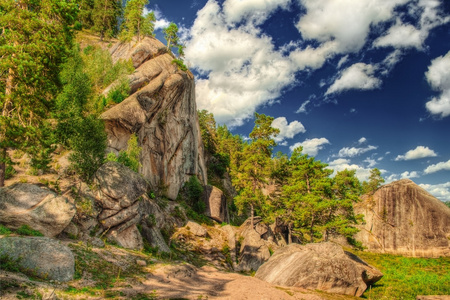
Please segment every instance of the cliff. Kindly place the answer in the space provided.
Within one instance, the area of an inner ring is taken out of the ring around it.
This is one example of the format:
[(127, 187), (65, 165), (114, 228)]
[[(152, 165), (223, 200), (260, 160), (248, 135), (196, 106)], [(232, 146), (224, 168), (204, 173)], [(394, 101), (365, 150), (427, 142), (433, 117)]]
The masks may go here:
[(361, 231), (357, 234), (356, 239), (362, 241), (364, 246), (370, 251), (378, 251), (396, 254), (427, 257), (450, 256), (450, 210), (447, 206), (410, 180), (404, 179), (382, 186), (372, 196), (365, 195), (362, 202), (354, 208), (357, 213), (365, 214), (365, 224), (360, 227)]
[[(139, 171), (149, 182), (153, 189), (164, 190), (167, 197), (175, 200), (179, 190), (191, 175), (197, 175), (202, 183), (206, 184), (207, 175), (199, 126), (195, 98), (195, 86), (194, 77), (189, 71), (185, 72), (178, 69), (176, 65), (172, 63), (174, 57), (161, 42), (154, 38), (146, 37), (139, 44), (119, 43), (111, 48), (111, 53), (114, 61), (121, 59), (132, 59), (136, 72), (128, 76), (131, 90), (129, 98), (100, 115), (105, 121), (108, 140), (109, 151), (118, 151), (126, 149), (128, 140), (131, 134), (135, 133), (138, 137), (138, 142), (142, 150), (140, 160), (141, 166)], [(114, 83), (105, 90), (105, 94), (114, 87)]]

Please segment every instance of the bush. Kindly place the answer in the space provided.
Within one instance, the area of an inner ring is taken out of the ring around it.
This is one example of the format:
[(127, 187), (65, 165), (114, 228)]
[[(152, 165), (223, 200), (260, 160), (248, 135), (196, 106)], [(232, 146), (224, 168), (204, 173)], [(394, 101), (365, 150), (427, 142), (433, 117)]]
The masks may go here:
[(203, 187), (200, 182), (196, 176), (191, 176), (188, 182), (185, 183), (184, 188), (187, 196), (187, 200), (188, 204), (192, 207), (192, 209), (198, 213), (203, 213), (205, 210), (206, 206), (202, 198), (203, 191)]
[(184, 63), (181, 59), (174, 59), (173, 61), (172, 59), (172, 64), (176, 64), (180, 70), (185, 71), (189, 70), (188, 69)]
[(111, 102), (115, 103), (119, 103), (126, 99), (129, 95), (130, 91), (130, 87), (128, 79), (125, 77), (121, 77), (119, 82), (108, 94), (107, 98), (107, 102), (111, 101)]
[(40, 232), (31, 228), (31, 227), (27, 225), (23, 225), (16, 230), (15, 231), (17, 234), (27, 236), (45, 236)]
[(142, 148), (138, 146), (137, 136), (133, 133), (127, 143), (127, 151), (120, 151), (118, 157), (113, 153), (109, 153), (107, 157), (107, 161), (115, 161), (120, 163), (128, 167), (137, 173), (140, 165), (139, 159)]
[(104, 124), (102, 120), (98, 119), (94, 115), (90, 115), (82, 120), (76, 131), (78, 133), (73, 137), (72, 147), (74, 151), (70, 156), (69, 159), (72, 163), (72, 165), (77, 172), (84, 180), (89, 181), (100, 166), (104, 163), (106, 146), (107, 146), (106, 140), (107, 138), (104, 129)]

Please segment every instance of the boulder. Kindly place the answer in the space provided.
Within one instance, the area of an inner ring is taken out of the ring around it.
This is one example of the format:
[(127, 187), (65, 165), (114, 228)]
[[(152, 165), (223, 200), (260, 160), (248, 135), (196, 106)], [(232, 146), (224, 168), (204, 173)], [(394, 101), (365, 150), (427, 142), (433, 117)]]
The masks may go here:
[(145, 239), (152, 247), (156, 248), (160, 251), (164, 252), (169, 253), (171, 252), (158, 227), (156, 226), (149, 226), (145, 223), (141, 225), (142, 227), (142, 232), (141, 232), (143, 239)]
[(450, 256), (450, 208), (410, 180), (404, 179), (382, 186), (372, 195), (366, 195), (362, 197), (362, 202), (355, 207), (355, 213), (364, 214), (365, 225), (360, 226), (360, 231), (355, 238), (371, 251), (413, 256), (429, 257)]
[(144, 178), (143, 178), (138, 174), (127, 167), (117, 162), (109, 161), (100, 167), (95, 174), (95, 183), (98, 185), (100, 194), (96, 197), (102, 204), (102, 206), (112, 210), (117, 210), (131, 206), (135, 201), (147, 191), (147, 184)]
[(206, 206), (206, 215), (211, 218), (220, 223), (225, 222), (228, 216), (227, 211), (227, 205), (225, 197), (222, 191), (216, 187), (208, 185), (204, 189), (204, 199)]
[(76, 207), (64, 197), (58, 195), (54, 192), (45, 187), (41, 187), (33, 184), (18, 183), (7, 187), (0, 188), (0, 223), (5, 225), (10, 228), (16, 229), (23, 225), (27, 225), (34, 229), (39, 231), (46, 236), (53, 237), (57, 235), (63, 231), (71, 221), (76, 212)]
[(380, 280), (383, 275), (377, 270), (355, 256), (343, 251), (342, 247), (334, 243), (326, 242), (328, 243), (309, 244), (305, 245), (291, 244), (285, 247), (278, 249), (268, 261), (259, 268), (255, 275), (259, 279), (263, 280), (275, 285), (290, 287), (298, 287), (312, 290), (317, 289), (332, 293), (342, 294), (356, 296), (361, 296), (369, 284), (372, 284)]
[(201, 237), (207, 237), (208, 234), (206, 229), (202, 226), (197, 223), (192, 221), (188, 221), (185, 227), (185, 228), (196, 236)]
[[(194, 76), (189, 72), (180, 71), (172, 62), (174, 58), (171, 54), (157, 49), (162, 49), (160, 42), (152, 38), (147, 38), (142, 40), (139, 47), (158, 50), (148, 51), (151, 55), (144, 63), (138, 62), (146, 59), (135, 60), (136, 71), (128, 77), (132, 94), (122, 102), (103, 113), (101, 117), (105, 122), (105, 126), (108, 137), (108, 150), (116, 152), (126, 149), (128, 140), (134, 132), (137, 136), (139, 145), (142, 149), (140, 160), (141, 165), (139, 172), (147, 179), (154, 190), (158, 189), (164, 192), (169, 199), (175, 200), (179, 190), (186, 181), (194, 174), (198, 176), (202, 184), (206, 184), (207, 177), (197, 113)], [(118, 59), (135, 59), (135, 50), (118, 50), (124, 49), (125, 45), (120, 45), (114, 52)]]
[(75, 272), (75, 263), (74, 256), (68, 247), (55, 240), (45, 237), (5, 237), (0, 239), (0, 255), (9, 257), (9, 259), (16, 260), (20, 268), (27, 273), (31, 273), (39, 278), (63, 282), (72, 280)]
[(113, 229), (108, 231), (107, 235), (106, 235), (108, 239), (116, 243), (120, 246), (125, 248), (132, 249), (141, 250), (143, 247), (143, 242), (142, 237), (135, 224), (126, 227), (122, 230), (118, 229)]

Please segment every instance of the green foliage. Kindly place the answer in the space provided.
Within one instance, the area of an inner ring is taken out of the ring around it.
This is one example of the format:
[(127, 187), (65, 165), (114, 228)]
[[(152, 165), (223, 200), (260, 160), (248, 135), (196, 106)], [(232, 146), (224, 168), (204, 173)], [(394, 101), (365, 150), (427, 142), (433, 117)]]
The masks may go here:
[(179, 46), (178, 27), (174, 22), (170, 23), (168, 27), (163, 29), (163, 32), (165, 36), (165, 38), (167, 42), (167, 49), (169, 49), (173, 46), (177, 47)]
[(106, 134), (104, 130), (104, 122), (92, 115), (89, 115), (81, 121), (76, 130), (76, 134), (73, 138), (72, 145), (74, 152), (70, 155), (69, 160), (71, 161), (72, 165), (79, 175), (86, 181), (90, 181), (90, 180), (96, 171), (103, 163), (105, 159), (106, 141)]
[(19, 260), (16, 260), (11, 258), (7, 255), (2, 254), (1, 256), (0, 254), (0, 270), (3, 270), (13, 272), (20, 272), (21, 270), (19, 267)]
[(118, 157), (113, 153), (109, 153), (107, 157), (107, 161), (116, 161), (128, 167), (134, 171), (138, 172), (140, 165), (139, 159), (142, 148), (138, 146), (137, 136), (134, 134), (132, 134), (129, 139), (127, 143), (127, 151), (120, 150)]
[(8, 235), (12, 233), (12, 231), (8, 228), (5, 226), (1, 224), (0, 225), (0, 235)]
[(31, 228), (30, 226), (26, 225), (21, 225), (17, 230), (16, 228), (15, 233), (20, 234), (18, 235), (31, 236), (45, 236), (40, 232)]
[(121, 14), (121, 2), (116, 0), (94, 0), (94, 4), (91, 13), (91, 17), (93, 21), (93, 25), (91, 29), (95, 32), (99, 33), (102, 41), (104, 37), (111, 38), (117, 35), (118, 19)]
[(417, 295), (446, 295), (450, 294), (450, 287), (447, 282), (450, 282), (450, 258), (446, 257), (436, 258), (413, 258), (387, 254), (378, 254), (366, 252), (355, 252), (355, 254), (368, 263), (381, 271), (384, 275), (382, 279), (366, 290), (362, 297), (366, 299), (377, 299), (381, 300), (396, 299), (415, 300)]
[[(28, 1), (3, 0), (0, 4), (0, 22), (2, 30), (0, 36), (0, 72), (2, 76), (0, 83), (0, 106), (2, 110), (0, 114), (0, 187), (4, 184), (6, 148), (21, 149), (35, 148), (31, 154), (44, 154), (37, 150), (44, 135), (40, 134), (40, 130), (48, 126), (41, 126), (53, 104), (54, 97), (58, 90), (59, 86), (57, 77), (61, 64), (65, 59), (72, 42), (72, 33), (71, 26), (75, 20), (78, 8), (76, 3), (62, 0), (46, 1)], [(40, 158), (47, 158), (43, 155)]]
[(187, 197), (187, 201), (188, 203), (196, 213), (203, 214), (206, 208), (206, 205), (202, 198), (203, 192), (203, 187), (200, 182), (196, 176), (191, 176), (189, 180), (184, 185), (184, 189), (186, 193)]
[(108, 103), (110, 101), (114, 103), (120, 103), (130, 95), (130, 86), (129, 82), (127, 78), (123, 76), (119, 80), (118, 84), (108, 93), (107, 99)]
[(446, 206), (450, 208), (450, 201), (445, 201), (447, 202), (443, 202)]
[(184, 63), (183, 60), (179, 59), (174, 59), (173, 61), (172, 59), (172, 64), (176, 64), (180, 70), (185, 71), (189, 70), (188, 69)]
[(385, 181), (381, 175), (381, 172), (376, 168), (375, 168), (370, 171), (370, 175), (369, 180), (368, 182), (364, 181), (362, 187), (364, 193), (373, 194)]
[(148, 13), (146, 16), (143, 16), (144, 9), (147, 4), (148, 6), (148, 0), (129, 0), (125, 6), (124, 15), (124, 20), (121, 26), (121, 32), (119, 37), (123, 41), (130, 41), (135, 35), (137, 38), (139, 42), (143, 36), (153, 36), (155, 17), (153, 12)]

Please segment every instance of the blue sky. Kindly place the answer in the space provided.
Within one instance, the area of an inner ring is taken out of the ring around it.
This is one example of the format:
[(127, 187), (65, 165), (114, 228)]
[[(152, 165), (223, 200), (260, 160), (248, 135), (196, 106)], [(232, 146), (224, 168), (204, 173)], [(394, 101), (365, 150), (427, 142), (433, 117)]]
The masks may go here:
[(444, 0), (211, 0), (151, 0), (148, 8), (157, 14), (157, 38), (164, 40), (160, 29), (173, 21), (178, 25), (186, 50), (185, 61), (196, 76), (196, 97), (198, 108), (213, 112), (219, 124), (227, 124), (233, 132), (247, 136), (252, 129), (254, 111), (275, 117), (273, 125), (281, 130), (277, 150), (289, 154), (294, 147), (302, 145), (305, 152), (328, 164), (334, 170), (355, 169), (359, 178), (364, 181), (372, 168), (379, 168), (387, 182), (409, 177), (441, 200), (450, 201), (450, 1)]

